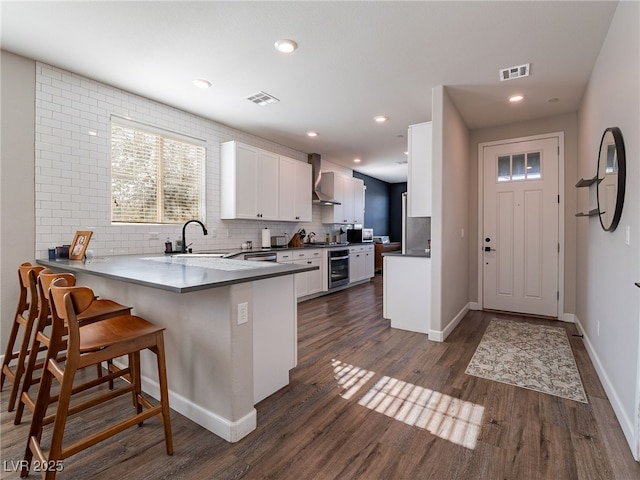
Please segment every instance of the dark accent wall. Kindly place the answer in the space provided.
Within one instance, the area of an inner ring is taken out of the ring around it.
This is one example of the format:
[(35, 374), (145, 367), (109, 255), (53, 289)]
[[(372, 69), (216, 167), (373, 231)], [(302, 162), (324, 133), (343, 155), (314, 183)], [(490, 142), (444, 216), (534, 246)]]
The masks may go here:
[(363, 180), (366, 187), (365, 196), (365, 228), (373, 228), (375, 235), (385, 235), (390, 237), (390, 241), (401, 241), (402, 211), (401, 194), (407, 191), (407, 183), (399, 183), (391, 184), (375, 178), (354, 171), (352, 176)]
[(390, 184), (389, 195), (389, 233), (390, 241), (395, 242), (400, 242), (402, 239), (402, 193), (407, 192), (407, 182), (399, 183)]
[(365, 218), (363, 227), (368, 228), (373, 228), (375, 235), (388, 235), (389, 207), (389, 183), (380, 180), (354, 171), (352, 176), (363, 180), (366, 188), (365, 195)]

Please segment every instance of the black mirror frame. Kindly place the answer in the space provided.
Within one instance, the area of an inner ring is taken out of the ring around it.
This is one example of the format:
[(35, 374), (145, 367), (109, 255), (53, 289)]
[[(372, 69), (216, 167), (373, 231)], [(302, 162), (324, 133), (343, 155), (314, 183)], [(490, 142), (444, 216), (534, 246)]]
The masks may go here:
[[(599, 219), (603, 230), (613, 232), (617, 227), (621, 217), (624, 202), (626, 179), (626, 156), (623, 138), (620, 128), (616, 127), (608, 127), (604, 132), (601, 139), (598, 159), (597, 170), (598, 179), (597, 184), (597, 191), (596, 193), (598, 205), (598, 212), (602, 212), (600, 204), (600, 184), (603, 179), (599, 177), (601, 162), (603, 158), (603, 154), (602, 149), (607, 132), (611, 132), (614, 139), (618, 164), (618, 170), (617, 189), (616, 202), (614, 214), (611, 223), (608, 227), (604, 225), (602, 213), (599, 213)], [(606, 155), (604, 155), (605, 160), (606, 162)]]

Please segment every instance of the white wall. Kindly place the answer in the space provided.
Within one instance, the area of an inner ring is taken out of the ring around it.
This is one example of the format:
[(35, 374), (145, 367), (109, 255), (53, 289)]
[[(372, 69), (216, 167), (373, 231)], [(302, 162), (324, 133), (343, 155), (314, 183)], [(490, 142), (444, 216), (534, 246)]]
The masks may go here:
[(35, 70), (34, 62), (7, 52), (0, 51), (0, 63), (1, 105), (0, 146), (0, 310), (1, 314), (0, 331), (0, 343), (3, 354), (15, 312), (18, 296), (17, 270), (20, 263), (28, 261), (34, 263), (35, 228), (34, 223), (34, 112), (35, 92), (34, 88)]
[[(622, 215), (618, 228), (613, 232), (606, 232), (601, 229), (597, 216), (578, 224), (577, 237), (577, 321), (584, 334), (588, 350), (636, 459), (639, 458), (639, 424), (640, 408), (639, 381), (640, 290), (633, 285), (640, 280), (640, 194), (640, 6), (639, 2), (620, 2), (594, 68), (579, 111), (578, 174), (586, 178), (595, 175), (600, 141), (605, 127), (616, 126), (621, 128), (625, 143), (627, 163), (626, 193)], [(625, 231), (628, 226), (631, 233), (631, 245), (625, 245)]]
[(433, 210), (431, 230), (432, 294), (431, 325), (430, 340), (444, 340), (462, 318), (468, 309), (469, 296), (468, 285), (469, 263), (468, 240), (469, 230), (468, 223), (469, 215), (468, 184), (469, 168), (468, 153), (469, 131), (444, 87), (440, 86), (433, 89)]

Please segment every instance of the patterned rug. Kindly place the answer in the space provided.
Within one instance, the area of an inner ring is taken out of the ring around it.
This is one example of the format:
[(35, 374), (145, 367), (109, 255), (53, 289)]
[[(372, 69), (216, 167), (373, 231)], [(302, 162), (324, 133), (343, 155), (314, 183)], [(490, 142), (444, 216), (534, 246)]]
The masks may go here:
[(587, 399), (565, 330), (560, 327), (528, 324), (493, 318), (490, 323), (480, 343), (465, 372), (467, 374), (537, 391), (588, 404)]

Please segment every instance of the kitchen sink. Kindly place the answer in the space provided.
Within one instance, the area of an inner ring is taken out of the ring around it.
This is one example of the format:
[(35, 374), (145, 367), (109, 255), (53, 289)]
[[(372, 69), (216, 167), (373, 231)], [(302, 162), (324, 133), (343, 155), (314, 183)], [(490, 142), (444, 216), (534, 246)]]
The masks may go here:
[(197, 253), (184, 253), (172, 254), (173, 257), (204, 257), (219, 258), (223, 258), (229, 255), (228, 253), (214, 252), (201, 252)]

